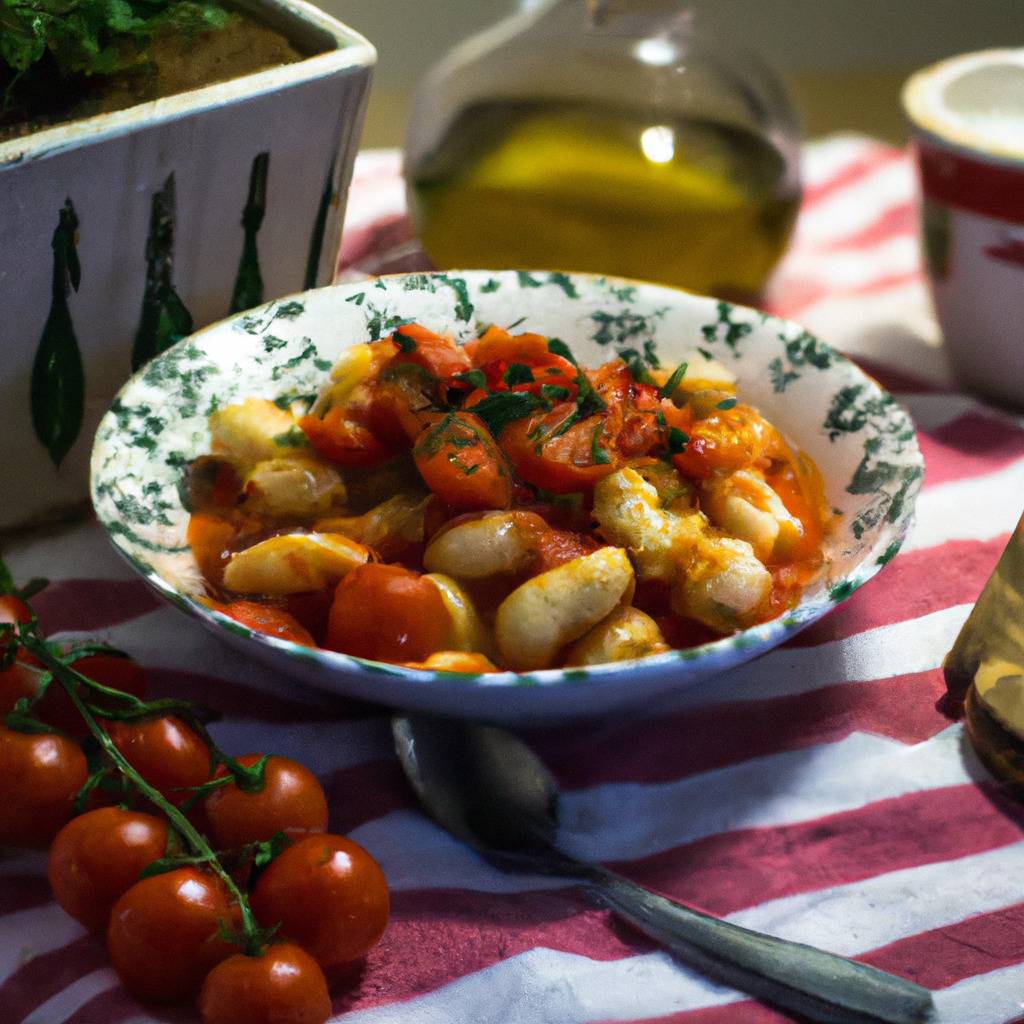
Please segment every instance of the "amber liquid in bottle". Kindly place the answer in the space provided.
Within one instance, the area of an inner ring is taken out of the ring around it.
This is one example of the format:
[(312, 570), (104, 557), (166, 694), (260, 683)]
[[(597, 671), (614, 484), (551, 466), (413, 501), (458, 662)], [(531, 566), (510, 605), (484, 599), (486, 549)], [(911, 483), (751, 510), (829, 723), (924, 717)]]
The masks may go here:
[(435, 150), (409, 171), (415, 219), (425, 250), (438, 267), (525, 268), (584, 271), (656, 281), (730, 299), (755, 300), (788, 241), (800, 198), (796, 187), (787, 181), (784, 157), (764, 138), (741, 128), (704, 120), (671, 119), (665, 115), (573, 103), (535, 101), (490, 103), (469, 108), (455, 120)]

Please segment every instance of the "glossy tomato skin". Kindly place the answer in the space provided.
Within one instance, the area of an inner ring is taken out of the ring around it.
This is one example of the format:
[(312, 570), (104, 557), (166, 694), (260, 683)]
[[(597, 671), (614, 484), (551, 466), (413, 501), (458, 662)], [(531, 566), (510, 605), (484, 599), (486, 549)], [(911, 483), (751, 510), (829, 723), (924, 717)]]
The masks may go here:
[(325, 647), (369, 659), (394, 662), (421, 661), (436, 650), (444, 649), (451, 626), (451, 619), (435, 583), (419, 574), (400, 566), (370, 563), (352, 569), (338, 584), (330, 612)]
[(137, 998), (159, 1002), (183, 1001), (194, 997), (209, 970), (237, 950), (220, 937), (221, 928), (235, 928), (238, 908), (232, 906), (221, 883), (212, 876), (190, 866), (143, 879), (127, 890), (112, 907), (107, 932), (107, 943), (110, 960), (126, 988)]
[(219, 608), (222, 613), (255, 631), (305, 646), (316, 646), (312, 635), (293, 615), (279, 608), (253, 601), (238, 600)]
[(173, 800), (183, 800), (188, 794), (174, 791), (187, 787), (197, 786), (208, 780), (212, 771), (210, 753), (200, 736), (188, 726), (173, 716), (164, 716), (157, 718), (130, 722), (110, 721), (107, 730), (111, 740), (124, 757), (147, 781), (164, 795)]
[[(315, 775), (302, 765), (288, 758), (271, 755), (264, 766), (264, 787), (261, 791), (249, 793), (243, 791), (233, 782), (211, 792), (205, 802), (205, 814), (209, 836), (217, 849), (235, 849), (247, 843), (265, 841), (280, 831), (292, 836), (324, 832), (327, 826), (328, 810), (325, 794)], [(252, 752), (236, 759), (244, 766), (251, 768), (262, 756)], [(224, 777), (228, 770), (221, 765), (214, 777)]]
[(282, 943), (270, 946), (259, 958), (236, 954), (221, 962), (210, 971), (203, 984), (198, 1002), (204, 1024), (323, 1024), (331, 1015), (331, 1001), (323, 971), (312, 957), (296, 945)]
[(280, 934), (301, 946), (326, 970), (362, 957), (381, 938), (388, 920), (389, 899), (386, 881), (379, 865), (361, 846), (342, 836), (325, 834), (305, 838), (282, 852), (261, 875), (252, 894), (251, 905), (260, 923), (268, 927), (280, 922)]
[(128, 811), (115, 807), (105, 807), (79, 815), (62, 828), (50, 847), (48, 866), (49, 880), (57, 900), (67, 913), (93, 932), (106, 927), (114, 903), (135, 883), (146, 866), (164, 856), (167, 846), (168, 828), (166, 822), (151, 815)]
[[(72, 667), (82, 674), (106, 686), (141, 698), (145, 696), (148, 686), (148, 673), (132, 659), (111, 655), (97, 654), (76, 659)], [(81, 739), (90, 734), (87, 725), (72, 703), (66, 692), (58, 682), (53, 681), (37, 704), (33, 706), (33, 713), (43, 721), (77, 739)], [(90, 702), (101, 707), (115, 707), (117, 701), (92, 692), (89, 696)]]
[(433, 421), (423, 429), (413, 450), (415, 463), (424, 481), (433, 493), (452, 510), (488, 510), (508, 508), (512, 497), (512, 478), (508, 463), (486, 426), (478, 417), (467, 412), (434, 415)]
[(0, 594), (0, 625), (8, 624), (13, 625), (20, 623), (28, 623), (32, 617), (32, 610), (24, 601), (12, 594)]
[(86, 760), (80, 748), (70, 739), (58, 734), (25, 734), (0, 726), (0, 844), (44, 849), (71, 816), (74, 799), (88, 777)]

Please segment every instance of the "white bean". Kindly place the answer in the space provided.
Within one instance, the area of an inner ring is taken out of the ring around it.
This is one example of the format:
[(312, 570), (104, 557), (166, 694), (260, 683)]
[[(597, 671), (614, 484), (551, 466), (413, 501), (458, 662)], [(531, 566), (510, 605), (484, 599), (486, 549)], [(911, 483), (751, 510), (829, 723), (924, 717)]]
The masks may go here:
[(366, 547), (339, 534), (312, 533), (283, 535), (270, 538), (235, 554), (224, 570), (224, 583), (227, 588), (238, 593), (278, 596), (324, 589), (336, 583), (352, 569), (368, 560), (369, 552)]
[(617, 608), (571, 645), (567, 653), (565, 664), (569, 666), (593, 665), (640, 658), (667, 651), (669, 647), (656, 622), (644, 612), (630, 605), (624, 605)]
[(427, 547), (423, 559), (424, 565), (428, 570), (467, 580), (481, 579), (501, 574), (519, 572), (528, 566), (533, 558), (535, 533), (529, 526), (529, 513), (497, 512), (455, 525), (436, 536)]
[(499, 606), (495, 622), (496, 640), (504, 662), (518, 671), (549, 667), (562, 647), (579, 637), (611, 612), (634, 583), (634, 573), (626, 552), (620, 548), (602, 548), (590, 554), (577, 558), (531, 578), (514, 590)]

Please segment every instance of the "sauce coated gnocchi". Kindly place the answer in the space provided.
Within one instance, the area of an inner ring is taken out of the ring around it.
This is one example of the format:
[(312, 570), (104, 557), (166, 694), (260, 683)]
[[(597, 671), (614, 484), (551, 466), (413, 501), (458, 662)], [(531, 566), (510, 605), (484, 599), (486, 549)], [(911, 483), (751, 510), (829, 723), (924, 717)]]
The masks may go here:
[(737, 399), (734, 375), (696, 349), (677, 367), (653, 368), (613, 360), (593, 369), (581, 368), (565, 343), (535, 334), (514, 335), (494, 326), (465, 346), (411, 323), (387, 338), (347, 349), (309, 409), (285, 406), (253, 397), (212, 413), (210, 453), (191, 464), (188, 481), (192, 507), (189, 540), (214, 606), (270, 634), (376, 660), (454, 672), (522, 671), (641, 658), (747, 628), (791, 607), (823, 567), (822, 541), (830, 520), (819, 472), (763, 415)]

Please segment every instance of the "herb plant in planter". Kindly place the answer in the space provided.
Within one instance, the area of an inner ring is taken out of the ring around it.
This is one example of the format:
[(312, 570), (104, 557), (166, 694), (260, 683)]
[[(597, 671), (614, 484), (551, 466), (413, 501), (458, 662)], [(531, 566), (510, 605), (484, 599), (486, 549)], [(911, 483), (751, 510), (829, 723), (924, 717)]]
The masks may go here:
[[(0, 300), (5, 366), (0, 375), (0, 401), (5, 429), (0, 435), (0, 458), (15, 471), (0, 504), (0, 529), (79, 506), (85, 500), (89, 446), (98, 419), (130, 372), (203, 324), (271, 298), (329, 282), (375, 52), (363, 38), (299, 0), (0, 0)], [(153, 416), (137, 441), (144, 450), (164, 426)], [(187, 352), (180, 361), (182, 374), (190, 373)]]

